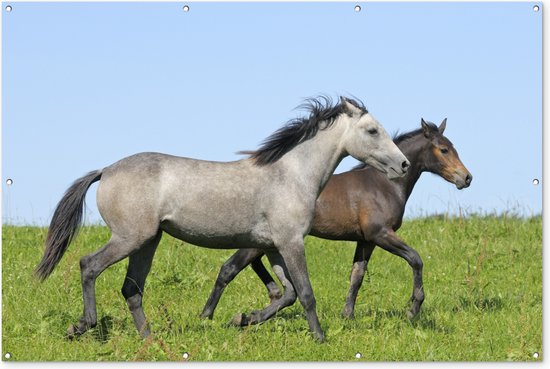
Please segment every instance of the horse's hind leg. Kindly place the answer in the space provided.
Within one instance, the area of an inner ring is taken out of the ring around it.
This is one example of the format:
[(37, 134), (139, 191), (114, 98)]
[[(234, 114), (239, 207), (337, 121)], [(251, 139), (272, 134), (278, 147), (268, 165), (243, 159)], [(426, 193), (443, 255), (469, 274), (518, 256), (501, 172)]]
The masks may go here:
[(266, 252), (274, 271), (281, 280), (285, 289), (285, 293), (281, 299), (276, 300), (265, 309), (255, 314), (257, 323), (264, 321), (275, 314), (280, 309), (291, 304), (295, 301), (297, 295), (305, 311), (309, 327), (317, 340), (324, 341), (325, 337), (320, 325), (316, 310), (316, 303), (308, 274), (303, 239), (301, 239), (286, 244), (286, 247)]
[(159, 231), (157, 235), (148, 242), (137, 251), (129, 256), (129, 262), (126, 276), (122, 287), (121, 292), (126, 300), (128, 306), (134, 320), (135, 325), (142, 338), (146, 338), (150, 333), (149, 326), (142, 307), (142, 300), (144, 287), (146, 278), (151, 268), (153, 258), (158, 245), (162, 236), (162, 231)]
[(370, 242), (361, 241), (357, 242), (350, 279), (350, 287), (342, 315), (346, 318), (354, 318), (354, 309), (358, 292), (362, 284), (365, 272), (370, 258), (375, 247), (375, 243)]
[[(272, 317), (280, 310), (293, 304), (296, 300), (297, 295), (291, 282), (289, 279), (289, 273), (285, 264), (280, 256), (276, 253), (267, 253), (268, 257), (272, 265), (273, 270), (284, 288), (284, 294), (279, 299), (272, 299), (270, 304), (262, 310), (252, 312), (248, 315), (239, 313), (232, 320), (231, 324), (240, 326), (244, 326), (262, 323)], [(254, 261), (259, 261), (261, 264), (261, 259), (259, 258)]]
[(141, 236), (139, 240), (133, 240), (128, 237), (118, 237), (114, 233), (110, 240), (98, 251), (83, 257), (80, 261), (84, 308), (83, 315), (76, 325), (71, 325), (67, 331), (67, 337), (70, 338), (80, 335), (97, 325), (96, 299), (95, 292), (95, 282), (97, 278), (105, 269), (128, 256), (132, 253), (140, 249), (151, 237), (145, 237), (145, 242)]
[[(214, 287), (201, 314), (201, 318), (207, 318), (212, 319), (215, 310), (221, 296), (225, 288), (235, 277), (239, 273), (252, 262), (253, 264), (257, 259), (261, 264), (260, 260), (264, 253), (261, 249), (240, 249), (227, 260), (222, 266), (217, 277)], [(271, 292), (268, 285), (268, 293)], [(267, 273), (270, 279), (269, 273)], [(275, 286), (277, 285), (273, 282)]]

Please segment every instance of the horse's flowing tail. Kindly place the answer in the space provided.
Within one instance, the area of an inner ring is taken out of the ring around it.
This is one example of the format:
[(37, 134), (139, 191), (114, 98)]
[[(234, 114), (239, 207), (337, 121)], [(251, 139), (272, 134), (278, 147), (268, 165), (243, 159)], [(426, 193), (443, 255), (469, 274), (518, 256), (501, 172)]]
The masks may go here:
[(55, 210), (50, 224), (46, 241), (44, 256), (35, 270), (35, 275), (42, 281), (48, 277), (62, 257), (71, 241), (76, 235), (82, 220), (85, 196), (91, 184), (101, 179), (102, 170), (97, 170), (89, 173), (75, 181), (67, 191), (59, 202)]

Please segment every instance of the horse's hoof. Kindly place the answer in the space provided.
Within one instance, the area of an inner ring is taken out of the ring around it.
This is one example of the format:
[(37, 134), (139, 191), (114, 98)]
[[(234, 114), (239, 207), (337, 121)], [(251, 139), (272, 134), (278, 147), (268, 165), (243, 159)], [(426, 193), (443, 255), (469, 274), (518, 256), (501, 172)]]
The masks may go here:
[(212, 320), (213, 318), (213, 314), (209, 314), (203, 313), (200, 315), (200, 319), (204, 320), (207, 319)]
[(257, 310), (255, 310), (251, 312), (249, 317), (248, 318), (246, 324), (249, 325), (253, 325), (258, 324), (262, 321), (261, 316), (262, 318), (262, 314), (261, 311)]
[(74, 325), (70, 325), (66, 333), (66, 339), (71, 340), (75, 339), (75, 338), (83, 333)]
[(325, 342), (325, 336), (324, 332), (320, 331), (322, 332), (313, 332), (315, 340), (321, 343)]
[(415, 321), (418, 316), (418, 312), (416, 313), (415, 313), (411, 311), (407, 311), (406, 316), (407, 314), (407, 317), (411, 322)]
[(141, 339), (145, 340), (149, 338), (150, 337), (151, 337), (150, 329), (149, 331), (148, 329), (142, 332), (140, 332), (140, 335)]
[(344, 310), (342, 312), (342, 318), (347, 319), (354, 319), (354, 310), (348, 309), (349, 308), (344, 308)]
[(244, 326), (248, 325), (248, 319), (245, 313), (239, 313), (235, 315), (229, 324), (233, 326), (241, 327)]

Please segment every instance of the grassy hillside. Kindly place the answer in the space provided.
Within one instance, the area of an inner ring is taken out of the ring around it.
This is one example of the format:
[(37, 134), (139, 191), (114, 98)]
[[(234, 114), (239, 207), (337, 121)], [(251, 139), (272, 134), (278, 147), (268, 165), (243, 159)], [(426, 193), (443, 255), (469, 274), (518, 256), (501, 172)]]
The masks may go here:
[(424, 261), (424, 280), (426, 299), (418, 319), (411, 324), (405, 316), (406, 303), (412, 289), (412, 273), (405, 261), (379, 249), (375, 250), (369, 266), (369, 277), (360, 289), (354, 321), (340, 317), (346, 295), (354, 247), (353, 243), (327, 241), (309, 237), (305, 240), (308, 264), (321, 324), (327, 335), (327, 343), (320, 344), (311, 339), (302, 306), (297, 303), (262, 325), (242, 329), (226, 326), (234, 314), (260, 308), (268, 303), (264, 287), (249, 267), (228, 286), (212, 321), (203, 321), (198, 318), (221, 265), (232, 252), (197, 248), (165, 235), (158, 250), (145, 288), (144, 307), (155, 334), (144, 342), (139, 338), (120, 290), (124, 278), (127, 260), (114, 265), (101, 275), (97, 280), (98, 327), (73, 342), (64, 338), (66, 328), (80, 317), (82, 310), (79, 264), (80, 257), (96, 249), (109, 239), (109, 230), (102, 227), (84, 227), (50, 278), (43, 283), (37, 282), (31, 273), (41, 257), (46, 228), (3, 226), (2, 241), (2, 359), (8, 351), (12, 361), (61, 360), (181, 360), (186, 351), (192, 361), (260, 360), (351, 361), (537, 361), (542, 360), (542, 222), (540, 217), (525, 219), (498, 217), (441, 218), (433, 217), (405, 222), (398, 234), (420, 253)]

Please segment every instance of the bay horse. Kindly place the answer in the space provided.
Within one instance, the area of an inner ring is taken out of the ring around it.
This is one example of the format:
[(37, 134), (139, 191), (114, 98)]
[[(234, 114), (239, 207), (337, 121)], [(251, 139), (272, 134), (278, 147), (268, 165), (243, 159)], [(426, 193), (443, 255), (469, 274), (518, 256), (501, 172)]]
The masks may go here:
[[(316, 207), (310, 235), (331, 240), (357, 241), (350, 279), (350, 287), (343, 312), (344, 317), (353, 318), (356, 299), (370, 257), (376, 245), (406, 260), (413, 271), (413, 292), (410, 300), (411, 307), (407, 314), (410, 319), (416, 316), (424, 299), (422, 275), (423, 263), (417, 251), (408, 245), (394, 233), (401, 227), (406, 203), (416, 183), (423, 172), (430, 172), (438, 175), (462, 189), (468, 187), (472, 180), (472, 176), (462, 163), (451, 141), (443, 135), (447, 119), (443, 120), (439, 127), (422, 119), (420, 129), (397, 136), (394, 141), (409, 160), (411, 165), (406, 175), (398, 179), (389, 180), (371, 166), (362, 164), (352, 170), (332, 176), (316, 202)], [(291, 284), (277, 274), (286, 290), (282, 297), (279, 289), (262, 263), (261, 258), (264, 252), (258, 249), (243, 249), (238, 251), (223, 264), (209, 298), (200, 317), (211, 319), (224, 289), (240, 271), (250, 264), (267, 287), (271, 303), (268, 307), (261, 311), (254, 311), (248, 316), (244, 314), (237, 314), (231, 323), (242, 326), (260, 323), (271, 317), (279, 310), (294, 303), (296, 296)]]
[(191, 244), (214, 249), (245, 248), (263, 249), (275, 270), (280, 270), (293, 285), (305, 310), (309, 327), (316, 339), (323, 341), (324, 335), (317, 316), (315, 300), (308, 275), (303, 242), (311, 226), (316, 199), (338, 164), (345, 156), (350, 155), (381, 170), (390, 178), (398, 178), (406, 173), (409, 163), (384, 129), (360, 102), (342, 97), (336, 105), (327, 96), (308, 100), (301, 106), (309, 111), (309, 116), (292, 120), (266, 139), (258, 150), (241, 160), (230, 162), (214, 162), (156, 153), (141, 153), (127, 157), (103, 169), (93, 171), (74, 182), (66, 192), (55, 209), (49, 228), (43, 257), (35, 271), (38, 278), (43, 280), (50, 275), (76, 234), (81, 222), (85, 195), (92, 183), (99, 181), (96, 199), (99, 212), (112, 234), (110, 240), (99, 250), (83, 257), (80, 262), (84, 309), (79, 322), (67, 328), (67, 336), (72, 339), (97, 325), (95, 280), (106, 268), (129, 256), (129, 262), (126, 277), (121, 290), (141, 337), (148, 337), (150, 331), (142, 306), (144, 285), (157, 247), (164, 232)]

